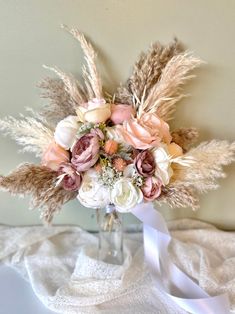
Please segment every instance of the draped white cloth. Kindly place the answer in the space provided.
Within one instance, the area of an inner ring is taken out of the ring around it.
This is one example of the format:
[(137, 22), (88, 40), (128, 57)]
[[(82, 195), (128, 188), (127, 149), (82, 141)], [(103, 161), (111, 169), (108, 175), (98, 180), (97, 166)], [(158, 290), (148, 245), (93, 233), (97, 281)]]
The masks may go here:
[[(109, 265), (96, 260), (97, 246), (98, 241), (96, 236), (88, 233), (80, 228), (72, 226), (35, 227), (16, 227), (0, 226), (0, 261), (11, 266), (29, 281), (37, 297), (50, 309), (56, 312), (66, 314), (85, 313), (129, 313), (152, 313), (171, 314), (186, 313), (168, 298), (153, 282), (144, 262), (144, 255), (142, 243), (142, 234), (125, 234), (125, 259), (122, 266)], [(174, 239), (170, 245), (169, 251), (172, 259), (184, 272), (198, 281), (200, 286), (211, 295), (216, 295), (227, 292), (230, 300), (231, 311), (235, 313), (235, 232), (227, 232), (219, 230), (209, 224), (190, 219), (183, 219), (169, 222), (168, 226)]]

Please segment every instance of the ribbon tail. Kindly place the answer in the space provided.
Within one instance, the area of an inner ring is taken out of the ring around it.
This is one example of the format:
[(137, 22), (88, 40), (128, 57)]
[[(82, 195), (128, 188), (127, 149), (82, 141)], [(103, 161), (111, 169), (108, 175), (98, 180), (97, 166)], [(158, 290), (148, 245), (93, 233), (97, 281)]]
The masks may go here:
[(168, 246), (172, 238), (169, 232), (163, 216), (154, 208), (152, 203), (145, 203), (136, 206), (132, 209), (132, 213), (144, 224), (143, 230), (144, 242), (145, 257), (147, 264), (150, 269), (152, 277), (157, 286), (173, 301), (186, 311), (193, 314), (226, 314), (230, 313), (230, 309), (229, 300), (227, 294), (223, 294), (211, 297), (192, 279), (178, 268), (171, 260), (168, 251)]

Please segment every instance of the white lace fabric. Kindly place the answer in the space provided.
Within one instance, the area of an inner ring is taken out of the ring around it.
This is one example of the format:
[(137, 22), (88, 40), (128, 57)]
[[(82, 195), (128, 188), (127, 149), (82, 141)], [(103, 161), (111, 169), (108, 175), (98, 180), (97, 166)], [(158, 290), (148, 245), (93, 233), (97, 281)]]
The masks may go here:
[[(65, 314), (86, 313), (92, 314), (99, 313), (137, 313), (142, 314), (151, 313), (172, 314), (187, 313), (175, 304), (154, 285), (144, 262), (144, 255), (141, 234), (125, 234), (125, 260), (121, 266), (107, 264), (96, 259), (98, 239), (95, 235), (90, 234), (78, 227), (66, 226), (40, 227), (42, 226), (18, 227), (0, 226), (0, 258), (1, 262), (9, 265), (19, 272), (25, 279), (29, 281), (37, 297), (50, 309), (56, 312)], [(235, 233), (222, 231), (209, 224), (190, 219), (170, 221), (168, 225), (174, 239), (170, 245), (169, 252), (174, 262), (186, 273), (197, 280), (202, 288), (211, 295), (215, 295), (227, 292), (230, 298), (231, 310), (235, 312)]]

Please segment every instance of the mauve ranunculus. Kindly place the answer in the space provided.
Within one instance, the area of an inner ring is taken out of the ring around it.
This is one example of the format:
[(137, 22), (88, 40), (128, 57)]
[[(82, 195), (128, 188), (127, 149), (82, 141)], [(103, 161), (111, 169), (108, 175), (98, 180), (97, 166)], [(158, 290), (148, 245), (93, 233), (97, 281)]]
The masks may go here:
[(65, 190), (74, 191), (78, 190), (81, 184), (82, 179), (80, 173), (78, 173), (74, 166), (70, 163), (62, 163), (58, 169), (59, 179), (62, 185)]
[(110, 118), (114, 124), (120, 124), (124, 122), (125, 120), (129, 120), (131, 117), (131, 116), (135, 114), (135, 110), (131, 105), (121, 104), (112, 104), (111, 107), (111, 116)]
[(97, 162), (99, 155), (99, 147), (100, 149), (99, 141), (99, 137), (95, 134), (88, 133), (80, 138), (74, 146), (72, 150), (72, 157), (71, 162), (75, 167), (78, 172), (82, 172), (86, 171), (90, 168)]
[(141, 152), (135, 157), (134, 163), (139, 174), (145, 177), (148, 177), (153, 175), (155, 171), (155, 162), (154, 158), (152, 154), (149, 150), (146, 150)]
[(143, 187), (142, 185), (141, 190), (143, 194), (144, 199), (147, 201), (152, 201), (160, 196), (161, 192), (161, 188), (162, 184), (160, 180), (154, 177), (147, 177), (145, 181)]

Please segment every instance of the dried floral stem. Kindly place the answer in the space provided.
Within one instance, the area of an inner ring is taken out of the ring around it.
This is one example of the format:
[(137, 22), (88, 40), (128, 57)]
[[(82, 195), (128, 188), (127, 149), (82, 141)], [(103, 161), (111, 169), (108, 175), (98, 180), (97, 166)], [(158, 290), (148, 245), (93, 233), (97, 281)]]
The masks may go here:
[(179, 145), (179, 146), (183, 148), (184, 152), (187, 152), (192, 144), (194, 144), (197, 140), (199, 135), (198, 131), (194, 128), (181, 128), (176, 130), (171, 133), (172, 139), (172, 141)]
[(76, 38), (80, 43), (84, 53), (86, 62), (87, 64), (87, 71), (84, 72), (84, 78), (86, 82), (86, 85), (89, 85), (94, 94), (94, 98), (95, 97), (99, 99), (103, 98), (102, 87), (101, 80), (97, 70), (95, 62), (96, 56), (96, 54), (91, 44), (87, 42), (84, 35), (78, 30), (74, 28), (70, 29), (65, 25), (60, 26), (65, 29), (74, 36), (75, 40)]
[(196, 67), (197, 67), (203, 62), (199, 59), (195, 58), (191, 53), (187, 52), (172, 57), (163, 70), (161, 76), (159, 80), (151, 90), (146, 100), (143, 104), (139, 109), (140, 114), (144, 113), (142, 112), (156, 113), (165, 121), (172, 119), (172, 115), (176, 109), (175, 104), (178, 101), (184, 96), (181, 91), (181, 88), (184, 83), (195, 76), (187, 74), (191, 71)]
[(212, 140), (214, 141), (201, 143), (200, 145), (192, 149), (184, 155), (194, 159), (196, 161), (189, 167), (184, 167), (179, 164), (174, 164), (174, 175), (172, 179), (175, 185), (179, 184), (188, 187), (192, 187), (199, 192), (202, 193), (212, 189), (216, 189), (218, 186), (217, 180), (226, 176), (223, 170), (223, 166), (227, 165), (235, 160), (235, 141), (231, 144), (225, 141)]
[(76, 115), (75, 106), (66, 88), (64, 82), (60, 79), (56, 79), (46, 78), (41, 82), (39, 83), (38, 87), (42, 89), (41, 98), (49, 99), (49, 104), (47, 103), (44, 105), (42, 111), (41, 109), (40, 115), (44, 117), (54, 128), (58, 122), (63, 119), (69, 115)]
[(147, 97), (152, 87), (156, 84), (159, 79), (161, 75), (162, 71), (168, 62), (173, 56), (177, 55), (182, 52), (182, 48), (179, 42), (175, 39), (173, 42), (165, 46), (158, 42), (152, 45), (146, 53), (142, 53), (137, 61), (134, 66), (132, 74), (124, 86), (120, 86), (116, 92), (116, 96), (117, 102), (126, 103), (131, 105), (133, 102), (133, 95), (136, 95), (137, 99), (142, 99), (145, 89), (145, 96)]
[(52, 219), (54, 214), (59, 211), (62, 205), (75, 197), (77, 193), (73, 192), (67, 191), (60, 187), (55, 187), (55, 182), (57, 177), (57, 173), (43, 166), (35, 165), (26, 163), (26, 164), (21, 165), (15, 170), (7, 176), (3, 177), (2, 175), (0, 178), (0, 189), (7, 191), (14, 195), (25, 195), (30, 194), (32, 198), (31, 205), (33, 208), (40, 207), (42, 212), (41, 216), (46, 223), (50, 223)]
[(59, 78), (63, 81), (65, 88), (65, 89), (71, 98), (72, 102), (71, 103), (76, 110), (76, 106), (84, 104), (87, 100), (83, 88), (79, 83), (72, 75), (73, 74), (66, 74), (56, 67), (49, 67), (45, 65), (43, 67), (54, 72), (54, 73), (58, 75)]
[(53, 132), (42, 118), (38, 115), (34, 117), (24, 117), (22, 114), (20, 120), (10, 116), (0, 121), (0, 128), (5, 134), (10, 136), (20, 145), (25, 146), (21, 151), (27, 152), (31, 152), (35, 153), (37, 157), (40, 157), (44, 151), (48, 147), (48, 143), (52, 141), (54, 137)]

